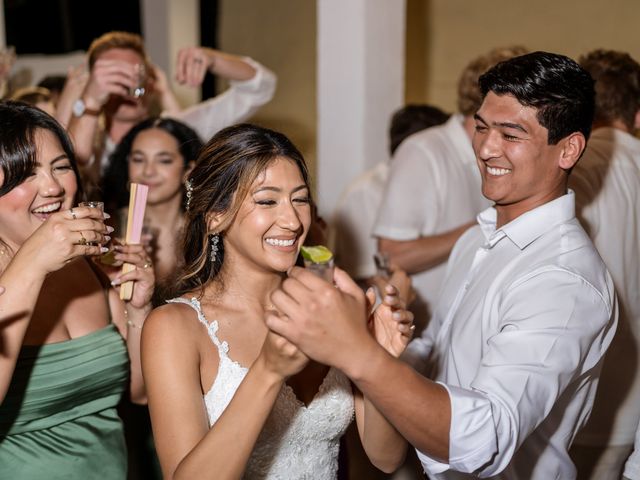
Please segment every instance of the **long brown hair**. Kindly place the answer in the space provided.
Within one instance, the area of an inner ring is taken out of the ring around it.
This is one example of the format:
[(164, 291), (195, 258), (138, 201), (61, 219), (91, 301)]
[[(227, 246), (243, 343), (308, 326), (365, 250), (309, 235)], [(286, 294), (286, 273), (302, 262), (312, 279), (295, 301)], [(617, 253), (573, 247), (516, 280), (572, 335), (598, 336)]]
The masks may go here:
[[(302, 155), (289, 139), (281, 133), (251, 124), (240, 124), (222, 129), (203, 147), (188, 180), (190, 193), (182, 242), (183, 262), (170, 293), (171, 296), (179, 296), (191, 291), (201, 289), (219, 274), (224, 260), (224, 250), (222, 238), (218, 244), (218, 250), (215, 261), (210, 261), (210, 238), (212, 234), (224, 235), (224, 231), (232, 224), (238, 211), (254, 180), (278, 157), (285, 157), (297, 165), (304, 181), (308, 185), (308, 171)], [(210, 214), (222, 214), (222, 220), (214, 233), (208, 230), (207, 221)]]

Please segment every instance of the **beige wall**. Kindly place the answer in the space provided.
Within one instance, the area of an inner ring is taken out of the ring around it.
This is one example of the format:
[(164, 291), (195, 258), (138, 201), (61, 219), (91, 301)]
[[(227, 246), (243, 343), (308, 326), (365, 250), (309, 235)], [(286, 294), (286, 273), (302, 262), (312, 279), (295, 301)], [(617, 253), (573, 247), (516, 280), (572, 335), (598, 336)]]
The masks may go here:
[(315, 171), (316, 137), (316, 0), (220, 0), (219, 5), (219, 45), (222, 50), (250, 56), (267, 66), (278, 75), (278, 89), (271, 103), (261, 109), (252, 121), (287, 134), (303, 153), (313, 175)]
[(407, 86), (406, 97), (408, 102), (429, 102), (451, 111), (455, 110), (456, 84), (459, 73), (470, 60), (496, 46), (520, 44), (532, 50), (546, 50), (564, 54), (574, 58), (595, 48), (605, 48), (628, 51), (636, 60), (640, 60), (640, 43), (637, 33), (640, 20), (640, 0), (548, 0), (505, 2), (493, 0), (478, 2), (467, 0), (408, 0), (407, 59)]

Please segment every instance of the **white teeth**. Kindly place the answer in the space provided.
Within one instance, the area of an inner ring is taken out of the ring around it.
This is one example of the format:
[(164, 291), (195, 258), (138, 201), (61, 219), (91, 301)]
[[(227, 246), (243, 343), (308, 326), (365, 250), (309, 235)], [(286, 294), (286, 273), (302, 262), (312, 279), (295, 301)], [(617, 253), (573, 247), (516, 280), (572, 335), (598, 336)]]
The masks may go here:
[(49, 213), (57, 210), (61, 207), (61, 203), (60, 202), (56, 202), (51, 204), (40, 207), (37, 208), (33, 210), (33, 213)]
[(496, 176), (501, 176), (511, 172), (511, 170), (509, 169), (491, 167), (487, 166), (487, 170), (489, 174)]
[(282, 240), (270, 238), (269, 238), (264, 241), (269, 244), (275, 246), (290, 246), (294, 244), (295, 240), (295, 239), (286, 240)]

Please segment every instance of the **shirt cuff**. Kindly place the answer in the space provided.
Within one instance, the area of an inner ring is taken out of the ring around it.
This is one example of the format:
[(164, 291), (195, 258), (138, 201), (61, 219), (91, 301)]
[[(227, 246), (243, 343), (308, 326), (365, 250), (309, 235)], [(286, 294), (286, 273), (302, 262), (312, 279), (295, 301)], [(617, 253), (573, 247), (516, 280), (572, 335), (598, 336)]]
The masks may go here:
[(241, 88), (245, 90), (256, 91), (261, 89), (263, 84), (269, 82), (275, 84), (275, 74), (258, 62), (249, 57), (242, 57), (242, 60), (254, 68), (256, 72), (254, 76), (247, 80), (230, 80), (229, 84), (237, 88)]
[(498, 451), (496, 434), (493, 420), (491, 402), (482, 393), (467, 389), (448, 385), (438, 382), (447, 390), (451, 405), (451, 423), (449, 439), (449, 464), (437, 461), (422, 452), (418, 452), (418, 456), (426, 472), (434, 475), (449, 469), (465, 473), (473, 473), (479, 470), (493, 459)]

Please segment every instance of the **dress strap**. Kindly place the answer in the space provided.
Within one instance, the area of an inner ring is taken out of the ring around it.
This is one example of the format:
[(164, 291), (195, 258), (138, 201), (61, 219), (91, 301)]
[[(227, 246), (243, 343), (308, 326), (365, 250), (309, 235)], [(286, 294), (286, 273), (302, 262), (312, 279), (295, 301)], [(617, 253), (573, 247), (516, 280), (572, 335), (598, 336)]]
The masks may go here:
[(229, 348), (226, 341), (221, 342), (217, 336), (217, 333), (219, 326), (216, 320), (208, 322), (203, 312), (199, 301), (196, 297), (192, 297), (189, 299), (182, 297), (178, 297), (165, 301), (168, 303), (179, 303), (188, 305), (196, 311), (198, 319), (207, 329), (209, 336), (213, 343), (217, 346), (220, 356), (227, 356)]

